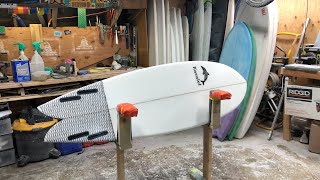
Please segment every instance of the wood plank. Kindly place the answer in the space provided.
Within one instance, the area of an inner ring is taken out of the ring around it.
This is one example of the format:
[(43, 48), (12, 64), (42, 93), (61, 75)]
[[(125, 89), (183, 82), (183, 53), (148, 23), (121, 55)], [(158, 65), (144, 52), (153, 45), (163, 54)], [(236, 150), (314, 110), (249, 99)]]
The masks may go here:
[(120, 3), (120, 7), (123, 9), (146, 9), (147, 7), (147, 0), (121, 0)]
[(52, 15), (51, 13), (52, 17), (52, 25), (54, 29), (57, 27), (57, 22), (58, 12), (58, 8), (54, 7), (56, 8), (52, 8)]
[(315, 73), (310, 73), (302, 71), (289, 70), (285, 69), (284, 68), (284, 73), (282, 73), (286, 76), (291, 77), (296, 77), (309, 79), (320, 80), (320, 72), (313, 74)]
[[(279, 21), (278, 26), (278, 32), (291, 32), (300, 34), (303, 30), (305, 21), (306, 21), (307, 1), (295, 0), (278, 0)], [(307, 14), (310, 19), (309, 25), (306, 31), (305, 39), (303, 43), (308, 44), (313, 44), (319, 32), (320, 26), (320, 18), (319, 14), (320, 8), (319, 3), (320, 5), (320, 0), (313, 0), (308, 2), (308, 14)], [(290, 36), (278, 36), (277, 41), (277, 45), (281, 46), (287, 53), (290, 48), (294, 38), (293, 36), (289, 37)], [(294, 53), (297, 47), (297, 43), (293, 49)], [(277, 50), (278, 55), (283, 54)]]
[[(126, 49), (125, 41), (120, 41), (117, 46), (114, 41), (113, 47), (110, 46), (111, 42), (111, 38), (105, 38), (105, 42), (102, 46), (99, 41), (99, 32), (96, 26), (84, 28), (70, 27), (58, 27), (54, 29), (50, 27), (42, 27), (43, 35), (44, 46), (47, 45), (46, 51), (42, 51), (42, 57), (44, 61), (46, 67), (50, 67), (54, 69), (57, 66), (62, 64), (66, 58), (72, 58), (76, 59), (78, 68), (81, 69), (97, 63), (108, 58), (111, 58), (118, 49), (121, 48), (119, 53), (121, 56), (125, 56), (129, 55), (130, 49)], [(31, 45), (32, 43), (31, 35), (29, 27), (7, 27), (6, 30), (6, 36), (0, 36), (0, 40), (4, 41), (4, 49), (8, 51), (8, 60), (18, 59), (19, 55), (18, 46), (12, 45), (18, 41), (23, 42), (27, 47), (25, 50), (25, 54), (30, 60), (34, 53)], [(77, 47), (81, 46), (81, 41), (85, 41), (92, 49), (80, 49)], [(62, 37), (58, 37), (54, 36), (54, 31), (59, 31), (63, 33)], [(64, 32), (66, 30), (71, 30), (71, 35), (65, 35)], [(49, 53), (45, 56), (45, 52), (51, 50), (51, 54)], [(10, 75), (12, 74), (8, 73)]]
[(203, 175), (204, 179), (208, 180), (212, 180), (211, 172), (212, 172), (212, 135), (212, 127), (211, 129), (208, 125), (204, 125), (203, 128)]
[(293, 140), (292, 139), (291, 130), (291, 116), (286, 114), (284, 114), (283, 117), (283, 139), (289, 141)]
[(137, 28), (137, 60), (138, 66), (147, 67), (149, 66), (148, 49), (148, 43), (147, 24), (147, 19), (146, 10), (142, 10), (137, 16), (135, 20)]
[(0, 89), (9, 89), (30, 87), (57, 84), (86, 81), (91, 80), (105, 79), (108, 78), (125, 73), (131, 71), (129, 70), (114, 70), (109, 72), (98, 74), (89, 74), (81, 76), (81, 75), (74, 77), (70, 77), (62, 79), (49, 79), (45, 81), (42, 82), (38, 81), (33, 81), (17, 83), (13, 82), (3, 83), (1, 84)]
[[(291, 116), (284, 113), (283, 114), (283, 139), (289, 141), (291, 141), (292, 137), (291, 132), (292, 125), (291, 124)], [(290, 85), (292, 83), (292, 79), (290, 78), (289, 77), (288, 85)], [(286, 101), (284, 98), (284, 110), (286, 107)]]
[(31, 24), (29, 25), (31, 36), (31, 41), (34, 42), (43, 42), (43, 35), (42, 28), (42, 24)]
[(34, 94), (22, 96), (14, 96), (4, 97), (0, 97), (0, 103), (5, 102), (19, 101), (23, 100), (36, 99), (48, 97), (54, 97), (62, 95), (67, 93), (73, 90), (72, 88), (71, 90), (67, 90), (55, 92), (54, 93), (42, 94)]
[(117, 151), (117, 179), (120, 180), (125, 180), (125, 159), (124, 152), (125, 154), (124, 150), (121, 150), (119, 146), (120, 145), (116, 145)]

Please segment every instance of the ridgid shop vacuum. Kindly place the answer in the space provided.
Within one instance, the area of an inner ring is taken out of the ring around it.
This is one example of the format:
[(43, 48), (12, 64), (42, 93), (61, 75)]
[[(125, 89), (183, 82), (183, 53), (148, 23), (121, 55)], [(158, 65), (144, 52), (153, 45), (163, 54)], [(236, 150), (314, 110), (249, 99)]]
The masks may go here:
[(43, 114), (39, 111), (30, 107), (26, 108), (28, 109), (23, 110), (21, 114), (19, 119), (15, 120), (13, 124), (14, 136), (15, 144), (18, 157), (17, 164), (20, 167), (24, 166), (31, 162), (36, 162), (44, 160), (50, 158), (57, 158), (62, 154), (58, 150), (54, 148), (54, 143), (45, 143), (44, 138), (47, 132), (52, 126), (58, 122), (58, 120), (47, 116)]

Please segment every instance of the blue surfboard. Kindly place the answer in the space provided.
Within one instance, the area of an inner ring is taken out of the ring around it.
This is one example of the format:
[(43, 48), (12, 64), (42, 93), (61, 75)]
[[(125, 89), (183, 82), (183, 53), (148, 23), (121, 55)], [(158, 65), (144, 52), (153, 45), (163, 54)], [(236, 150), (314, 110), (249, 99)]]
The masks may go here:
[[(253, 58), (253, 43), (251, 35), (249, 30), (245, 23), (241, 22), (238, 22), (229, 33), (223, 47), (220, 58), (219, 62), (228, 66), (236, 70), (244, 79), (248, 81), (251, 69), (251, 66)], [(238, 106), (237, 108), (221, 118), (221, 128), (213, 130), (213, 137), (218, 137), (219, 140), (222, 141), (225, 139), (232, 127), (239, 113), (241, 106)]]

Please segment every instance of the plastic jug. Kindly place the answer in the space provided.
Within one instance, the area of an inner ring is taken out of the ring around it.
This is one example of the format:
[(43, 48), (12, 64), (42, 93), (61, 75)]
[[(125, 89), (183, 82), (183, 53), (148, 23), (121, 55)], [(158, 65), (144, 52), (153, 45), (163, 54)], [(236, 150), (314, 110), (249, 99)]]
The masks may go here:
[(33, 73), (39, 71), (44, 71), (44, 62), (42, 58), (39, 54), (38, 52), (40, 51), (40, 44), (42, 43), (38, 42), (35, 42), (31, 44), (33, 45), (35, 50), (31, 60), (30, 67), (31, 73)]

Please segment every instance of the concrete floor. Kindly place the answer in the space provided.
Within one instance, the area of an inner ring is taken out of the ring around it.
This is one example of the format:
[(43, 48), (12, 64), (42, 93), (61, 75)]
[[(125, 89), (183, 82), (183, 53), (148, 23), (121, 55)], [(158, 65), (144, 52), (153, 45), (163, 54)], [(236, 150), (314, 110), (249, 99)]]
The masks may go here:
[[(272, 141), (267, 141), (267, 131), (255, 129), (250, 131), (244, 139), (231, 141), (221, 142), (214, 140), (214, 150), (213, 173), (214, 179), (288, 179), (320, 179), (320, 155), (311, 153), (307, 150), (308, 146), (295, 141), (287, 142), (281, 139), (282, 133), (275, 133)], [(126, 152), (126, 171), (127, 179), (180, 179), (190, 179), (188, 172), (190, 168), (194, 167), (202, 169), (202, 128), (197, 128), (182, 132), (168, 135), (154, 137), (142, 138), (134, 140), (134, 148)], [(116, 154), (114, 142), (108, 144), (86, 148), (84, 153), (79, 155), (75, 154), (70, 155), (54, 160), (50, 159), (42, 162), (30, 164), (22, 168), (18, 168), (14, 165), (2, 168), (0, 168), (0, 180), (33, 179), (40, 180), (49, 179), (47, 180), (91, 179), (116, 179)]]

